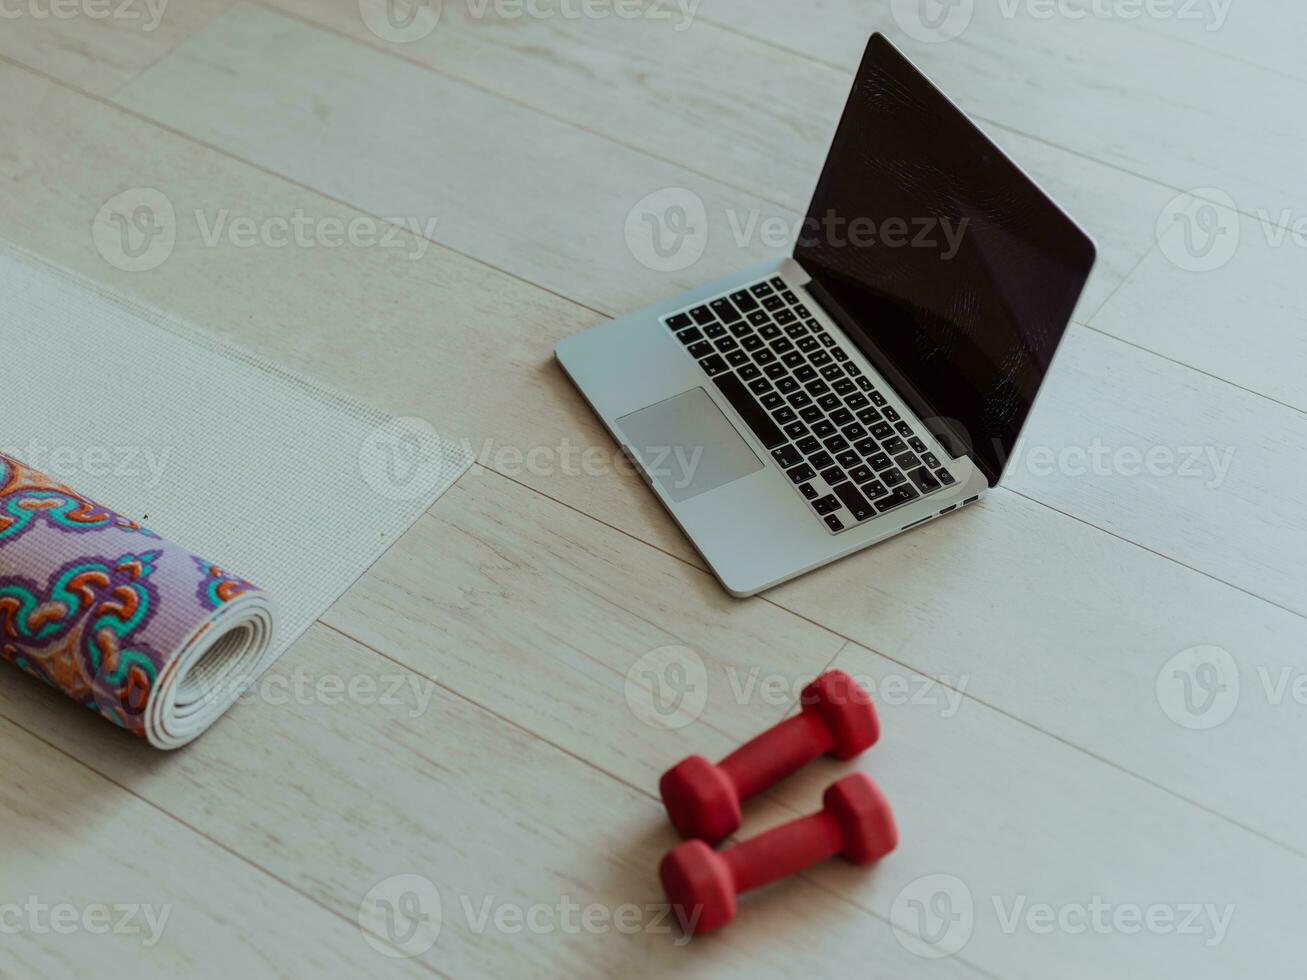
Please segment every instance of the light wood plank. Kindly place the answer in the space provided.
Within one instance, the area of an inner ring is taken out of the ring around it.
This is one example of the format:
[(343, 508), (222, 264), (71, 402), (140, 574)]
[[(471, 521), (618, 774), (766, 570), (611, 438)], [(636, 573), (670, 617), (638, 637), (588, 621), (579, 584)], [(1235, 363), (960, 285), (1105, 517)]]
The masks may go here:
[[(1215, 220), (1209, 227), (1214, 235), (1238, 236), (1216, 241), (1209, 258), (1198, 253), (1209, 241), (1205, 231), (1195, 231), (1193, 255), (1181, 238), (1169, 237), (1165, 247), (1153, 250), (1106, 305), (1090, 321), (1096, 328), (1307, 412), (1307, 320), (1302, 307), (1300, 286), (1307, 270), (1307, 211), (1269, 212), (1265, 221), (1238, 214), (1225, 206), (1201, 204)], [(1173, 225), (1172, 236), (1182, 236), (1185, 229)]]
[(1242, 209), (1296, 207), (1302, 198), (1302, 176), (1296, 162), (1307, 139), (1284, 109), (1307, 98), (1307, 84), (1263, 66), (1217, 57), (1187, 40), (1203, 33), (1198, 24), (1182, 39), (1139, 29), (1121, 18), (1047, 16), (1048, 4), (979, 2), (951, 6), (950, 10), (973, 11), (964, 33), (941, 43), (915, 41), (895, 20), (893, 4), (867, 4), (857, 0), (817, 0), (800, 10), (782, 0), (713, 0), (699, 16), (839, 67), (854, 69), (871, 32), (882, 30), (970, 113), (1180, 189), (1216, 186), (1235, 196)]
[(1307, 415), (1251, 394), (1157, 356), (1145, 355), (1110, 338), (1078, 326), (1069, 334), (1048, 381), (1050, 396), (1042, 399), (1005, 475), (1004, 485), (1306, 616), (1307, 570), (1300, 557), (1307, 551), (1307, 488), (1292, 477), (1307, 454)]
[[(0, 783), (0, 808), (8, 841), (1, 880), (5, 938), (0, 947), (0, 972), (9, 977), (133, 976), (147, 978), (258, 976), (263, 977), (341, 976), (430, 977), (418, 964), (383, 957), (337, 917), (294, 890), (59, 752), (9, 721), (0, 720), (0, 761), (6, 776)], [(6, 666), (0, 701), (23, 697), (44, 706), (45, 736), (98, 726), (98, 718), (70, 703), (59, 704), (60, 696)], [(100, 731), (99, 751), (133, 756), (128, 737), (105, 739)], [(142, 745), (135, 755), (146, 774), (149, 750)]]
[(109, 97), (123, 84), (162, 58), (170, 49), (220, 15), (230, 4), (230, 0), (88, 0), (73, 4), (24, 0), (6, 5), (0, 37), (0, 55), (104, 97)]
[[(676, 972), (691, 976), (795, 976), (827, 969), (884, 978), (914, 975), (955, 979), (977, 975), (958, 962), (919, 963), (893, 939), (889, 924), (800, 880), (752, 901), (731, 928), (686, 950), (677, 927), (663, 922), (655, 864), (675, 839), (655, 802), (441, 689), (413, 688), (422, 678), (321, 627), (314, 627), (274, 668), (263, 695), (240, 704), (188, 751), (162, 756), (126, 738), (106, 739), (102, 723), (26, 677), (0, 686), (0, 711), (58, 740), (65, 749), (344, 917), (353, 919), (369, 889), (392, 874), (417, 874), (434, 883), (440, 895), (440, 929), (434, 945), (414, 961), (451, 976), (621, 976), (637, 961), (641, 972)], [(267, 901), (244, 879), (272, 880), (253, 872), (233, 878), (225, 914), (262, 919), (234, 926), (261, 943), (284, 937), (288, 947), (271, 962), (294, 962), (326, 975), (376, 976), (392, 962), (371, 950), (357, 931), (337, 921), (328, 930), (291, 919), (272, 925), (286, 903)], [(206, 860), (205, 848), (174, 843), (167, 850), (179, 875), (216, 902), (225, 873)], [(111, 876), (99, 835), (81, 845), (91, 864), (63, 871), (82, 887)], [(221, 928), (209, 921), (184, 934), (205, 949), (223, 943)], [(22, 804), (33, 822), (48, 819), (60, 803)], [(535, 928), (496, 916), (502, 907), (524, 915), (535, 906)], [(68, 817), (83, 831), (87, 809), (67, 793)], [(362, 682), (370, 684), (376, 696), (341, 697)], [(231, 960), (239, 963), (243, 940), (227, 939)], [(168, 824), (158, 812), (130, 799), (133, 808)], [(406, 683), (400, 696), (382, 698), (396, 679)], [(119, 836), (140, 838), (140, 819)], [(329, 969), (335, 953), (343, 970)]]
[[(581, 282), (586, 303), (606, 311), (632, 309), (785, 251), (752, 236), (738, 244), (727, 216), (786, 216), (783, 209), (478, 90), (259, 7), (242, 3), (117, 94), (117, 103), (378, 216), (407, 219), (425, 230), (435, 220), (434, 240), (547, 288), (574, 297)], [(662, 272), (651, 257), (644, 265), (627, 246), (626, 226), (643, 227), (639, 205), (645, 197), (669, 187), (697, 196), (710, 216), (704, 254), (690, 267)]]

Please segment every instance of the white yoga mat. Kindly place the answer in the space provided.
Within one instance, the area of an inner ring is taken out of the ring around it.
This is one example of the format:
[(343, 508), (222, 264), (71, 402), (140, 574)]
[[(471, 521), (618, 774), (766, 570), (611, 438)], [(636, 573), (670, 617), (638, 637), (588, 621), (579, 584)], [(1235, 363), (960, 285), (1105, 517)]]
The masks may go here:
[[(421, 420), (397, 418), (289, 372), (0, 242), (0, 451), (264, 589), (277, 610), (262, 668), (266, 668), (362, 574), (471, 465), (471, 454)], [(0, 669), (0, 683), (29, 683), (8, 665)], [(213, 722), (215, 715), (168, 745), (183, 744)]]

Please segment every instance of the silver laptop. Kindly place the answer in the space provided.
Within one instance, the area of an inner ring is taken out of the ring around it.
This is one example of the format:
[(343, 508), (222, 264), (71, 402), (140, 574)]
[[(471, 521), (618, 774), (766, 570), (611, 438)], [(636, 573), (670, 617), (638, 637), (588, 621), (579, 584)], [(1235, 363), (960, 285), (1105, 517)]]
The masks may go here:
[(973, 503), (999, 481), (1095, 260), (1094, 243), (1040, 188), (881, 35), (872, 36), (792, 254), (564, 340), (556, 358), (730, 593), (747, 596)]

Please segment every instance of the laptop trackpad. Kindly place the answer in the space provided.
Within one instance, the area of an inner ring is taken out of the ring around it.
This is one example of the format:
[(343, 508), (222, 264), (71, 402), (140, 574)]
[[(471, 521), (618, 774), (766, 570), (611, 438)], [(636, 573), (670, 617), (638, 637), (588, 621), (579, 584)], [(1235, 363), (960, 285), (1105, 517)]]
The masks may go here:
[(648, 474), (655, 479), (671, 500), (678, 503), (760, 470), (763, 464), (702, 387), (689, 391), (617, 419), (627, 445), (636, 453)]

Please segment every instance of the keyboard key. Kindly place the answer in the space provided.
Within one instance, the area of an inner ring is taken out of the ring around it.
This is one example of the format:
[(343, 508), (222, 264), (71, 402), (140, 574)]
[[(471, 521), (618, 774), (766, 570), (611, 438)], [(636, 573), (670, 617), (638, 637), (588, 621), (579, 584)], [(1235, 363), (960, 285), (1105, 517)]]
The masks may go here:
[(734, 373), (725, 373), (712, 379), (723, 395), (749, 427), (767, 450), (775, 449), (786, 441), (785, 436), (749, 392), (742, 381)]
[(807, 383), (816, 377), (816, 370), (809, 365), (805, 363), (795, 369), (794, 376), (801, 382)]
[(747, 320), (753, 327), (760, 327), (770, 323), (770, 317), (764, 310), (755, 310), (748, 314)]
[(753, 358), (755, 362), (761, 365), (769, 364), (776, 361), (776, 355), (769, 350), (764, 348), (753, 352)]
[(798, 363), (803, 363), (802, 357), (794, 349), (793, 343), (785, 337), (780, 337), (771, 344), (773, 351), (779, 354), (793, 354), (799, 357)]
[(729, 295), (732, 302), (741, 312), (748, 313), (758, 308), (758, 303), (750, 293), (746, 290), (741, 290)]
[(739, 369), (739, 376), (746, 381), (750, 381), (761, 376), (761, 369), (751, 363), (747, 363)]
[(839, 509), (840, 505), (839, 499), (832, 495), (828, 495), (813, 502), (813, 506), (817, 513), (823, 515), (828, 514)]
[(803, 408), (800, 412), (800, 417), (806, 422), (810, 424), (819, 421), (824, 417), (821, 409), (814, 405), (810, 405)]
[(714, 351), (712, 344), (707, 339), (690, 345), (687, 349), (690, 354), (697, 359), (713, 353)]
[(836, 466), (832, 466), (820, 472), (821, 477), (827, 484), (832, 486), (845, 480), (846, 478), (842, 469)]
[(870, 381), (864, 376), (861, 376), (855, 379), (859, 387), (862, 391), (870, 394), (875, 391), (874, 387)]
[(836, 459), (839, 465), (846, 469), (860, 465), (862, 461), (861, 457), (855, 452), (851, 450), (846, 450), (839, 453)]
[(773, 317), (776, 323), (783, 325), (790, 324), (796, 320), (794, 313), (786, 309), (782, 309), (775, 312)]
[(797, 340), (807, 334), (807, 328), (801, 323), (794, 323), (785, 327), (785, 332), (786, 336), (793, 340)]
[(832, 531), (837, 532), (843, 530), (844, 526), (837, 514), (827, 514), (823, 519), (827, 525)]
[(697, 327), (693, 327), (677, 334), (676, 336), (682, 343), (687, 345), (693, 343), (703, 340), (703, 334)]
[(943, 485), (948, 486), (952, 485), (955, 481), (955, 479), (945, 468), (941, 468), (935, 471), (935, 476)]
[(850, 361), (844, 365), (844, 370), (851, 376), (856, 376), (861, 374), (862, 372), (856, 363)]
[(826, 382), (819, 378), (804, 385), (807, 391), (815, 397), (829, 393), (830, 389)]
[(826, 411), (833, 411), (843, 406), (839, 398), (833, 394), (827, 394), (817, 399), (817, 403)]
[(861, 424), (854, 422), (854, 423), (843, 427), (841, 431), (851, 442), (856, 442), (861, 440), (867, 435), (867, 431)]
[(797, 342), (799, 349), (805, 352), (811, 352), (820, 348), (818, 340), (815, 337), (811, 336), (801, 337)]
[(836, 429), (828, 420), (824, 419), (822, 421), (815, 423), (812, 427), (814, 434), (821, 438), (825, 438), (835, 433)]
[(768, 281), (773, 288), (779, 291), (785, 290), (788, 288), (784, 280), (779, 277), (773, 277)]
[(853, 445), (854, 450), (860, 454), (864, 459), (877, 451), (878, 445), (872, 438), (866, 438), (857, 441)]
[(710, 306), (714, 313), (725, 323), (730, 324), (742, 319), (741, 315), (731, 303), (729, 300), (723, 297), (712, 301)]
[(824, 470), (834, 465), (834, 460), (824, 449), (811, 455), (808, 460), (810, 464), (819, 471)]
[(728, 371), (729, 367), (723, 358), (717, 354), (713, 354), (699, 361), (701, 366), (709, 376), (714, 376)]
[(921, 454), (922, 463), (934, 470), (941, 468), (941, 464), (938, 459), (933, 453), (926, 451)]
[(747, 351), (754, 351), (765, 348), (765, 344), (761, 337), (754, 335), (744, 337), (741, 341), (742, 347)]
[(795, 391), (788, 396), (788, 400), (791, 406), (798, 410), (812, 403), (810, 398), (804, 391)]
[(767, 340), (773, 340), (781, 337), (781, 332), (779, 327), (769, 323), (759, 328), (758, 332), (760, 336)]
[(896, 487), (906, 482), (906, 478), (899, 470), (891, 468), (880, 474), (880, 479), (890, 488)]
[(809, 310), (803, 304), (796, 304), (794, 307), (794, 311), (800, 318), (807, 318), (811, 315)]
[(835, 453), (839, 453), (850, 447), (847, 442), (842, 436), (836, 435), (823, 440), (823, 443), (830, 452)]
[(910, 479), (923, 494), (931, 492), (940, 488), (941, 484), (926, 466), (921, 466), (907, 473)]
[(908, 440), (909, 446), (916, 452), (922, 454), (927, 453), (927, 447), (923, 440), (918, 437), (914, 436)]
[(701, 326), (714, 322), (714, 316), (710, 309), (706, 306), (700, 306), (691, 310), (690, 314), (694, 321)]
[[(808, 367), (802, 354), (796, 351), (790, 350), (782, 356), (782, 362), (788, 367), (792, 369), (796, 369)], [(774, 349), (779, 350), (779, 346)], [(804, 379), (800, 378), (798, 380), (802, 381)]]
[(753, 367), (750, 361), (748, 355), (745, 351), (736, 349), (728, 353), (726, 358), (729, 364), (738, 368), (744, 366)]
[(798, 304), (798, 296), (792, 291), (787, 288), (780, 294), (786, 303), (792, 306)]
[[(857, 417), (859, 421), (868, 426), (872, 425), (881, 419), (880, 413), (873, 407), (866, 407), (857, 412)], [(845, 401), (852, 406), (853, 399), (851, 398)]]
[(870, 500), (874, 502), (882, 496), (889, 492), (887, 488), (878, 480), (873, 480), (870, 482), (863, 484), (860, 488), (865, 496)]
[(901, 417), (893, 407), (886, 407), (884, 410), (884, 416), (891, 422), (895, 422), (899, 421)]
[(678, 331), (691, 325), (692, 321), (690, 317), (687, 313), (679, 313), (670, 317), (666, 320), (666, 324), (672, 331)]
[(784, 301), (778, 296), (773, 294), (762, 299), (762, 304), (763, 308), (771, 312), (775, 312), (785, 306)]
[(891, 456), (896, 456), (906, 450), (906, 445), (901, 438), (896, 435), (882, 442), (882, 449)]
[(707, 325), (704, 329), (704, 333), (708, 338), (713, 339), (724, 337), (727, 335), (727, 328), (723, 325), (719, 323), (714, 323)]
[(870, 431), (871, 435), (879, 440), (886, 440), (894, 435), (892, 427), (887, 423), (881, 422), (871, 426)]
[(801, 464), (787, 470), (787, 475), (796, 485), (807, 482), (813, 479), (816, 475), (812, 468), (806, 464)]
[(738, 338), (743, 338), (753, 332), (753, 328), (745, 319), (735, 323), (730, 326), (730, 332)]
[(883, 395), (878, 390), (869, 392), (873, 404), (878, 407), (883, 407), (887, 405), (887, 401)]
[(856, 520), (861, 521), (874, 517), (876, 512), (873, 506), (851, 482), (845, 482), (832, 486), (833, 491)]
[(806, 455), (811, 455), (822, 450), (818, 439), (813, 436), (808, 436), (798, 441), (796, 445), (798, 449)]
[(766, 376), (774, 381), (779, 378), (788, 376), (788, 372), (782, 363), (770, 363), (763, 369)]
[(821, 344), (829, 349), (835, 347), (835, 341), (828, 333), (822, 333), (819, 337)]
[(877, 501), (874, 505), (877, 511), (882, 513), (902, 504), (915, 499), (919, 496), (916, 490), (910, 486), (904, 484)]
[(822, 376), (828, 381), (834, 381), (844, 377), (844, 373), (840, 365), (832, 363), (823, 368), (821, 372)]
[(765, 282), (756, 284), (749, 289), (752, 295), (759, 298), (769, 295), (774, 291)]
[(784, 445), (772, 451), (772, 455), (776, 462), (784, 469), (788, 469), (803, 462), (803, 457), (795, 447), (791, 445)]
[(819, 350), (812, 353), (809, 358), (810, 361), (813, 365), (820, 366), (830, 363), (831, 359), (830, 355), (824, 351)]
[(771, 391), (762, 396), (759, 400), (762, 405), (769, 410), (773, 410), (784, 405), (783, 397), (777, 392)]
[(895, 427), (899, 434), (906, 439), (913, 436), (913, 431), (909, 423), (905, 421), (900, 421), (895, 423)]
[(819, 494), (815, 487), (810, 483), (804, 483), (799, 485), (798, 489), (805, 498), (809, 500), (813, 500), (817, 498)]
[[(838, 399), (836, 401), (837, 408), (830, 415), (831, 421), (836, 425), (841, 427), (846, 425), (854, 420), (853, 413), (846, 408), (839, 405)], [(827, 407), (824, 403), (826, 399), (822, 399), (823, 408)], [(856, 438), (860, 438), (866, 433), (864, 432)]]
[(784, 406), (772, 413), (774, 420), (783, 425), (787, 424), (796, 420), (797, 416), (793, 409), (787, 406)]
[(797, 390), (799, 386), (796, 380), (789, 376), (785, 376), (776, 380), (776, 388), (784, 394), (787, 394), (792, 391)]
[(749, 388), (755, 395), (761, 395), (772, 390), (772, 384), (766, 377), (759, 377), (749, 382)]
[(836, 380), (833, 384), (833, 388), (835, 392), (843, 396), (847, 396), (855, 392), (856, 388), (854, 382), (850, 379), (846, 377)]
[(807, 435), (809, 431), (807, 427), (801, 422), (795, 421), (784, 426), (784, 430), (790, 439), (798, 439)]
[(921, 465), (919, 460), (913, 452), (909, 451), (895, 457), (895, 463), (898, 467), (906, 472)]
[(867, 456), (867, 461), (872, 468), (877, 471), (881, 471), (893, 466), (892, 461), (886, 453), (882, 452), (877, 452)]
[[(856, 390), (851, 394), (846, 396), (845, 401), (846, 405), (853, 409), (864, 409), (864, 406), (869, 406), (869, 401), (864, 394)], [(874, 409), (867, 408), (866, 411), (874, 411)]]
[(843, 350), (837, 347), (830, 352), (837, 362), (849, 361), (849, 355)]
[(814, 319), (810, 319), (804, 322), (814, 334), (822, 333), (824, 328)]

